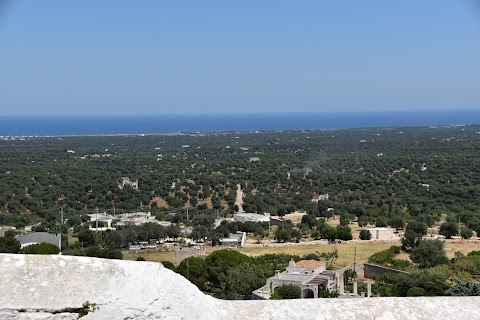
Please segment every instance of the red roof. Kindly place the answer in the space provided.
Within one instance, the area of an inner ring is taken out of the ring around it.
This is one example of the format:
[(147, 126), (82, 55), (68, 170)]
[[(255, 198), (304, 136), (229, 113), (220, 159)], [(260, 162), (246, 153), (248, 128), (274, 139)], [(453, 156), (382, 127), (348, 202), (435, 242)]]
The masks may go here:
[(324, 263), (320, 261), (314, 260), (303, 260), (296, 262), (296, 266), (299, 267), (300, 267), (313, 270), (323, 265)]

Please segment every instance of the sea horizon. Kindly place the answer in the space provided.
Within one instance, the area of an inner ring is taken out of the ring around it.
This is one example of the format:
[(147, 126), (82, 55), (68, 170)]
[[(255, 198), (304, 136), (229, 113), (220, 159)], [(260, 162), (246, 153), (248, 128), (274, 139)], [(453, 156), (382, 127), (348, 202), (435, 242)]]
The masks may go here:
[(438, 125), (465, 125), (480, 124), (480, 110), (466, 110), (372, 111), (340, 111), (297, 113), (216, 114), (185, 114), (147, 115), (8, 115), (0, 116), (0, 136), (65, 136), (88, 135), (119, 135), (142, 134), (161, 134), (191, 132), (259, 131), (314, 130), (333, 130), (354, 128), (383, 127), (433, 126)]

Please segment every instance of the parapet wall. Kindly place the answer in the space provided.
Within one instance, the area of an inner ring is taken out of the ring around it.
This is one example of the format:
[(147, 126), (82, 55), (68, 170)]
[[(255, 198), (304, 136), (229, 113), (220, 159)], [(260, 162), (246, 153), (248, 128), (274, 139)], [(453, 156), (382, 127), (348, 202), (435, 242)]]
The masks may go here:
[[(99, 309), (81, 319), (193, 319), (197, 320), (290, 319), (409, 319), (451, 319), (480, 319), (478, 308), (480, 304), (480, 297), (426, 297), (404, 298), (328, 299), (314, 299), (266, 301), (228, 301), (218, 300), (203, 294), (192, 284), (181, 276), (165, 268), (160, 263), (113, 260), (95, 258), (51, 255), (18, 255), (0, 254), (0, 318), (71, 319), (53, 312), (67, 308), (77, 308), (87, 301), (97, 304)], [(36, 313), (24, 313), (29, 310)]]

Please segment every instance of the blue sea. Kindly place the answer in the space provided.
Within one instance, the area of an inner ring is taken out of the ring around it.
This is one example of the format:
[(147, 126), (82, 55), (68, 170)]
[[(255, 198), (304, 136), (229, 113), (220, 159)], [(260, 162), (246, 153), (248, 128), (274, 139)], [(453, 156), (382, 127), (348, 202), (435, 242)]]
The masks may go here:
[(187, 132), (253, 131), (260, 130), (300, 130), (333, 129), (376, 127), (421, 126), (458, 124), (480, 124), (480, 110), (442, 111), (355, 112), (294, 113), (260, 114), (183, 115), (142, 115), (134, 116), (130, 115), (74, 116), (0, 116), (0, 136), (56, 136), (79, 135), (134, 134), (153, 134)]

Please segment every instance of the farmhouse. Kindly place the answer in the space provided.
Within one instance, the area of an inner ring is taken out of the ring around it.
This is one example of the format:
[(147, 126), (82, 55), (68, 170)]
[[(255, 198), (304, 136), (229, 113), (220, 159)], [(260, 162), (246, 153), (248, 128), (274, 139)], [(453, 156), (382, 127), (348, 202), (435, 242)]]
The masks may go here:
[(399, 238), (394, 234), (393, 229), (388, 228), (384, 227), (378, 227), (374, 228), (370, 228), (368, 229), (371, 235), (371, 240), (394, 240)]
[(244, 232), (238, 232), (234, 234), (232, 233), (231, 233), (228, 238), (224, 238), (220, 240), (221, 245), (224, 246), (237, 248), (240, 247), (244, 245), (246, 240), (246, 233)]
[(122, 181), (120, 185), (119, 186), (120, 189), (122, 189), (126, 186), (129, 186), (133, 188), (134, 189), (138, 190), (138, 180), (134, 181), (130, 181), (130, 178), (128, 177), (121, 177)]
[(302, 289), (302, 298), (319, 298), (320, 292), (322, 291), (336, 291), (339, 275), (334, 271), (326, 270), (326, 263), (315, 260), (302, 260), (295, 263), (292, 259), (284, 272), (278, 272), (272, 277), (267, 280), (267, 284), (265, 286), (254, 291), (253, 294), (258, 297), (264, 299), (269, 297), (280, 286), (288, 284), (294, 284), (298, 286)]
[(329, 195), (328, 193), (324, 194), (313, 193), (315, 194), (313, 196), (311, 202), (316, 203), (318, 203), (320, 201), (328, 201), (329, 199)]

